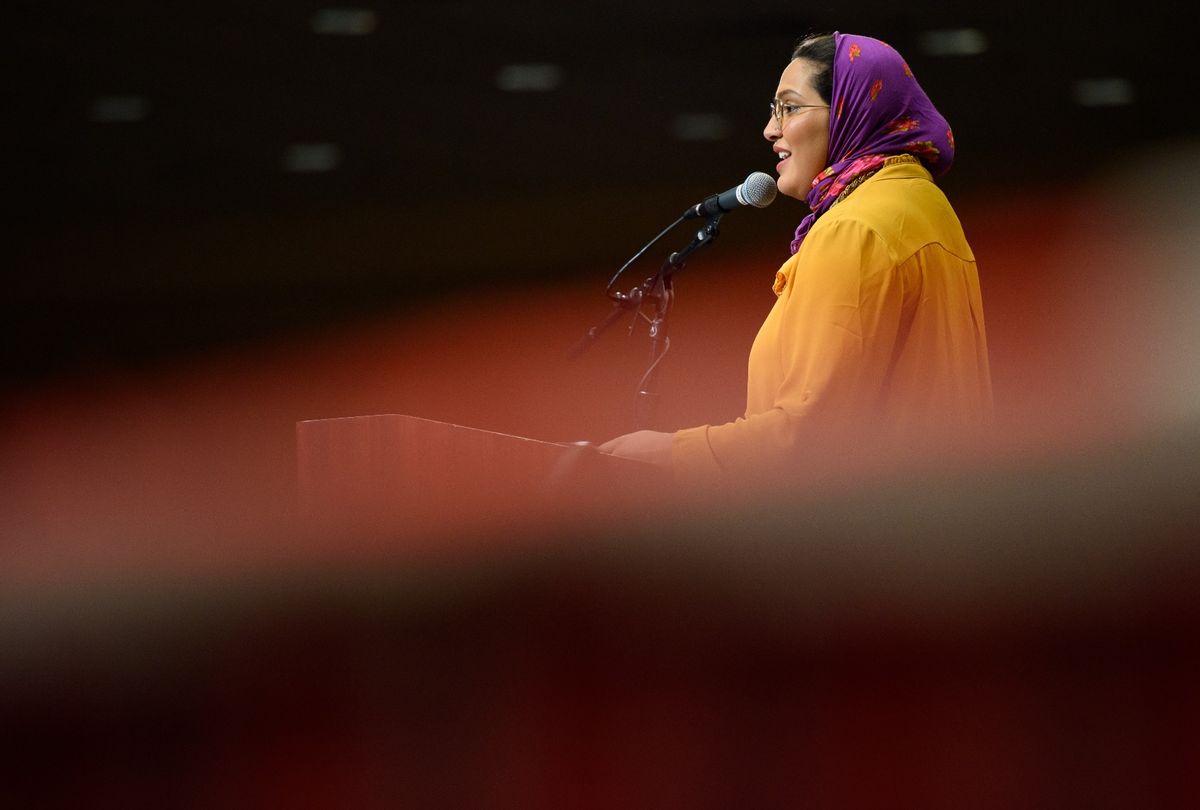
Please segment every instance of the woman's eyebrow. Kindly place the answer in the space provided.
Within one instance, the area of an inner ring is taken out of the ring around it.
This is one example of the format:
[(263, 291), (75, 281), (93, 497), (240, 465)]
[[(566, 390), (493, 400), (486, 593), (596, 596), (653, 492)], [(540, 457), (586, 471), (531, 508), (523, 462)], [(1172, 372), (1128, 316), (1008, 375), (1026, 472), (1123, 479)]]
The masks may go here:
[(790, 95), (794, 96), (798, 98), (802, 97), (798, 91), (790, 89), (783, 89), (778, 91), (776, 95), (777, 98), (781, 97), (785, 95)]

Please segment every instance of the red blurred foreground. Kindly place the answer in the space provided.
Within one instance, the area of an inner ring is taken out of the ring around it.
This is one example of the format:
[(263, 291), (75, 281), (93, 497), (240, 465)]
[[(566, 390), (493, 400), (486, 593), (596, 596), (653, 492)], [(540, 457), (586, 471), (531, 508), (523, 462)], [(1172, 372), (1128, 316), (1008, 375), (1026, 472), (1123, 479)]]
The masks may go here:
[[(184, 368), (63, 380), (13, 397), (3, 406), (0, 721), (24, 751), (0, 787), (23, 804), (48, 797), (71, 805), (608, 807), (613, 806), (1163, 806), (1187, 788), (1200, 758), (1194, 536), (1200, 523), (1200, 436), (1190, 388), (1175, 385), (1195, 349), (1177, 344), (1175, 297), (1195, 294), (1176, 283), (1171, 232), (1097, 228), (1098, 202), (1046, 198), (961, 212), (981, 265), (1000, 429), (997, 448), (953, 467), (883, 468), (812, 481), (812, 488), (665, 501), (615, 492), (550, 525), (536, 512), (447, 505), (419, 531), (338, 530), (296, 517), (296, 421), (393, 412), (551, 441), (602, 440), (624, 431), (645, 345), (614, 330), (581, 360), (567, 362), (564, 350), (607, 310), (595, 279), (554, 290), (456, 295), (414, 317), (198, 361)], [(736, 260), (715, 253), (680, 278), (662, 406), (673, 428), (732, 418), (740, 411), (746, 351), (767, 308), (777, 255)]]

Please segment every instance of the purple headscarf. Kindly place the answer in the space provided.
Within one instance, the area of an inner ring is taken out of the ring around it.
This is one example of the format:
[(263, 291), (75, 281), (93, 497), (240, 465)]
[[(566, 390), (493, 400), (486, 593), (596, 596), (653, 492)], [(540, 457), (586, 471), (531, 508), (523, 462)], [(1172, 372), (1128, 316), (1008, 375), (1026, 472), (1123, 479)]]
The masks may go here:
[(948, 171), (954, 159), (954, 137), (947, 122), (938, 112), (917, 82), (901, 55), (885, 43), (869, 37), (835, 33), (835, 53), (832, 71), (832, 90), (828, 158), (832, 162), (814, 180), (806, 199), (813, 212), (800, 223), (790, 250), (795, 253), (817, 218), (829, 209), (846, 186), (857, 177), (878, 168), (887, 157), (905, 153), (915, 155), (935, 178)]

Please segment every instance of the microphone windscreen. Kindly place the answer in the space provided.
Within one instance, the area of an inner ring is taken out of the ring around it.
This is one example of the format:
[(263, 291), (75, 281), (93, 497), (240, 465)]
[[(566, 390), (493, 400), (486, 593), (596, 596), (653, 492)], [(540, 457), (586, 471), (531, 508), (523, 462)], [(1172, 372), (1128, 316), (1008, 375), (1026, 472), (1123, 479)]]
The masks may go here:
[(761, 172), (755, 172), (750, 174), (737, 190), (737, 196), (740, 203), (758, 208), (762, 208), (772, 203), (777, 193), (776, 181), (768, 174)]

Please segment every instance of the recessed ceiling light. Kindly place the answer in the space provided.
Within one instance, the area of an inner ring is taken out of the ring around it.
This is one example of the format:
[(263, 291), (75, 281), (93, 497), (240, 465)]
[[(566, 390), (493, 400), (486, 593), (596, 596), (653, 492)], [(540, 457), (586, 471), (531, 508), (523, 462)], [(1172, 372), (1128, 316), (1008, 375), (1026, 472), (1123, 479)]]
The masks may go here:
[(314, 33), (328, 35), (360, 36), (370, 34), (376, 30), (378, 21), (376, 13), (372, 10), (359, 8), (324, 8), (314, 12), (310, 19), (311, 29)]
[(563, 71), (559, 65), (544, 63), (528, 63), (526, 64), (513, 64), (502, 67), (496, 74), (495, 81), (497, 88), (507, 92), (549, 92), (559, 87), (563, 80)]
[(1133, 103), (1135, 96), (1133, 83), (1128, 79), (1116, 77), (1107, 77), (1103, 78), (1091, 78), (1079, 80), (1074, 84), (1073, 91), (1074, 100), (1078, 105), (1088, 107), (1121, 106)]
[(676, 139), (684, 141), (718, 141), (728, 138), (732, 132), (732, 127), (727, 117), (713, 113), (692, 113), (677, 115), (671, 125), (672, 134)]
[(148, 99), (142, 96), (134, 95), (113, 95), (96, 97), (92, 101), (89, 112), (89, 120), (99, 123), (141, 122), (148, 116), (149, 105)]
[(342, 158), (341, 148), (335, 143), (296, 143), (288, 146), (283, 157), (283, 163), (286, 171), (296, 173), (318, 173), (332, 171), (340, 165)]
[(919, 48), (925, 55), (938, 57), (951, 56), (971, 56), (981, 54), (988, 49), (987, 37), (981, 30), (973, 28), (950, 29), (932, 30), (921, 33), (918, 40)]

